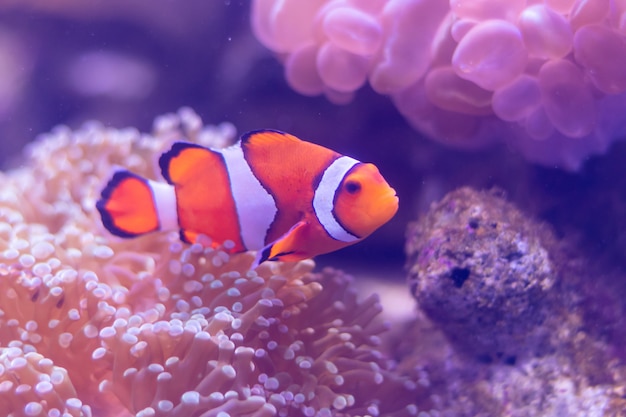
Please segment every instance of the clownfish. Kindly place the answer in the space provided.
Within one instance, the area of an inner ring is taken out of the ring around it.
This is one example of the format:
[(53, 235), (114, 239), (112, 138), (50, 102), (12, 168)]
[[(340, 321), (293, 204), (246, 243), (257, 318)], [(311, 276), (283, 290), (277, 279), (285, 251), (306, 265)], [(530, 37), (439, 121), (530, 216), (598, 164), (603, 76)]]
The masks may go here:
[(295, 261), (334, 251), (362, 240), (392, 218), (398, 209), (398, 197), (373, 164), (365, 163), (280, 131), (260, 130), (244, 134), (236, 144), (223, 149), (207, 148), (194, 143), (178, 142), (160, 156), (159, 163), (162, 175), (168, 183), (149, 180), (126, 170), (116, 172), (105, 187), (96, 205), (105, 228), (114, 235), (129, 238), (152, 232), (178, 230), (182, 241), (192, 244), (200, 233), (208, 236), (216, 247), (230, 239), (232, 253), (254, 250), (258, 251), (252, 268), (267, 260)]

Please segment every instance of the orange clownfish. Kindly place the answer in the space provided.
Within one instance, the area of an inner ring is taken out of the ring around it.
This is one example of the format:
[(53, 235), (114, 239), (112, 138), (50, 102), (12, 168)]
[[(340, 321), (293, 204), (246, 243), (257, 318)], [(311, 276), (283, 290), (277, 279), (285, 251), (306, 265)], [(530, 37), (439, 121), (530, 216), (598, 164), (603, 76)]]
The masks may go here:
[(244, 134), (239, 142), (225, 149), (212, 149), (191, 143), (177, 142), (159, 158), (159, 166), (167, 183), (149, 180), (127, 171), (117, 171), (103, 190), (96, 205), (104, 225), (112, 234), (123, 237), (134, 237), (155, 231), (179, 230), (183, 242), (194, 243), (198, 234), (205, 234), (217, 245), (229, 240), (235, 243), (230, 252), (258, 251), (253, 267), (267, 260), (295, 261), (334, 251), (362, 240), (392, 218), (398, 209), (398, 197), (373, 164), (363, 163), (318, 145), (303, 141), (290, 134), (271, 130), (259, 130)]

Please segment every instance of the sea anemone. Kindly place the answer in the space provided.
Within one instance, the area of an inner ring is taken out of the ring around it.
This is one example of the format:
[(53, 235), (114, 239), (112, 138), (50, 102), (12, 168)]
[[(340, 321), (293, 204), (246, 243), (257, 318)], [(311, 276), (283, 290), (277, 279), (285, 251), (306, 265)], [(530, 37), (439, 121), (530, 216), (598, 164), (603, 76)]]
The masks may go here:
[(106, 234), (94, 206), (104, 182), (117, 164), (151, 178), (157, 178), (155, 157), (174, 140), (184, 139), (217, 146), (233, 142), (233, 126), (204, 127), (198, 116), (188, 109), (156, 120), (154, 135), (143, 135), (133, 129), (115, 130), (91, 123), (76, 131), (61, 127), (38, 139), (29, 149), (25, 167), (1, 175), (0, 204), (0, 414), (15, 416), (133, 416), (254, 416), (390, 414), (415, 415), (415, 385), (389, 370), (387, 359), (376, 349), (385, 326), (375, 319), (381, 309), (376, 295), (359, 301), (348, 276), (334, 270), (312, 273), (313, 261), (286, 264), (266, 263), (251, 272), (252, 254), (230, 255), (221, 248), (212, 249), (205, 237), (191, 246), (181, 243), (175, 234), (164, 233), (128, 241)]
[(575, 170), (589, 154), (605, 152), (609, 145), (626, 134), (622, 109), (626, 103), (626, 7), (623, 2), (603, 0), (548, 0), (544, 2), (520, 0), (392, 0), (388, 1), (318, 0), (301, 5), (299, 1), (254, 0), (252, 14), (252, 26), (258, 39), (283, 59), (287, 81), (294, 90), (307, 95), (325, 94), (331, 101), (346, 104), (367, 81), (377, 93), (390, 95), (400, 111), (416, 129), (436, 140), (459, 148), (476, 148), (498, 141), (506, 141), (533, 161)]

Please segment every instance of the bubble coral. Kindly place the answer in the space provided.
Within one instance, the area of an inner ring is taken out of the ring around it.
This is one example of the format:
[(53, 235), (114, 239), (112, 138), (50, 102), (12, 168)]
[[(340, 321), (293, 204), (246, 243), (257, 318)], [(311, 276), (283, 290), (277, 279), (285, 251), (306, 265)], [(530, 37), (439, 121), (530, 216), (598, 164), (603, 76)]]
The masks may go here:
[(390, 95), (399, 110), (417, 130), (448, 145), (463, 148), (477, 148), (493, 142), (504, 141), (521, 151), (529, 160), (575, 170), (589, 154), (604, 153), (611, 142), (624, 136), (626, 132), (622, 109), (626, 103), (626, 2), (604, 0), (449, 0), (368, 0), (315, 0), (302, 7), (299, 1), (254, 0), (252, 12), (252, 26), (258, 39), (284, 60), (286, 80), (294, 90), (307, 95), (325, 94), (332, 102), (345, 103), (351, 101), (355, 91), (368, 82), (377, 93)]
[(154, 135), (143, 135), (132, 129), (114, 130), (92, 123), (76, 131), (61, 127), (32, 144), (25, 167), (1, 175), (0, 204), (0, 414), (15, 416), (157, 416), (255, 416), (387, 414), (410, 415), (417, 411), (411, 403), (415, 386), (389, 370), (385, 359), (376, 349), (383, 326), (374, 319), (381, 310), (376, 295), (359, 302), (347, 276), (332, 270), (312, 274), (312, 261), (289, 264), (267, 263), (250, 272), (253, 254), (231, 255), (200, 243), (188, 246), (179, 242), (175, 234), (159, 234), (130, 241), (106, 235), (93, 206), (103, 183), (115, 165), (122, 165), (149, 177), (156, 178), (155, 156), (174, 140), (184, 138), (206, 144), (227, 144), (235, 133), (231, 125), (204, 128), (196, 113), (187, 110), (157, 119)]

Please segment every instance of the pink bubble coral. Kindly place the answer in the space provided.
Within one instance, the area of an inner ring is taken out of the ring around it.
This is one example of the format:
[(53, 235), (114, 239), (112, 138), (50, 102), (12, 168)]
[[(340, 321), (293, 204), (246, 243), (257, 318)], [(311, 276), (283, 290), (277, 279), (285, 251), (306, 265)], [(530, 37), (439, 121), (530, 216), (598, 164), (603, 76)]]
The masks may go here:
[(122, 165), (149, 177), (156, 178), (154, 157), (174, 140), (185, 139), (216, 146), (230, 142), (234, 136), (233, 126), (203, 127), (197, 114), (185, 109), (178, 114), (157, 119), (155, 135), (143, 135), (133, 129), (115, 130), (92, 124), (76, 131), (61, 127), (32, 144), (24, 168), (3, 174), (0, 192), (0, 415), (36, 417), (89, 416), (258, 416), (386, 414), (402, 416), (415, 415), (415, 385), (388, 369), (387, 361), (377, 349), (384, 326), (373, 319), (382, 311), (375, 295), (359, 302), (349, 277), (337, 271), (312, 272), (312, 261), (288, 264), (267, 263), (250, 272), (253, 254), (230, 256), (222, 250), (182, 244), (175, 235), (162, 234), (131, 241), (115, 238), (104, 231), (94, 207), (103, 183), (115, 165)]
[(612, 142), (626, 135), (624, 108), (626, 101), (626, 3), (622, 1), (596, 0), (449, 0), (391, 0), (387, 1), (321, 0), (306, 2), (306, 11), (297, 0), (254, 0), (252, 14), (252, 25), (258, 39), (284, 60), (287, 81), (294, 90), (307, 95), (326, 94), (331, 101), (342, 103), (350, 101), (355, 91), (368, 82), (376, 92), (390, 95), (399, 110), (415, 128), (434, 139), (455, 147), (474, 148), (500, 141), (520, 150), (529, 160), (576, 170), (588, 155), (605, 152)]

